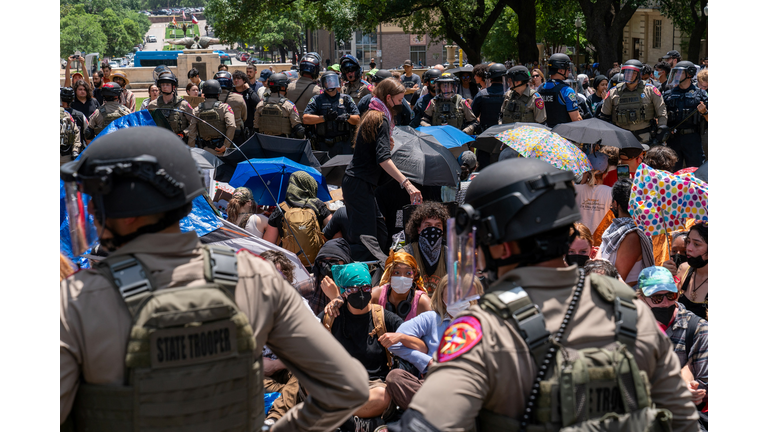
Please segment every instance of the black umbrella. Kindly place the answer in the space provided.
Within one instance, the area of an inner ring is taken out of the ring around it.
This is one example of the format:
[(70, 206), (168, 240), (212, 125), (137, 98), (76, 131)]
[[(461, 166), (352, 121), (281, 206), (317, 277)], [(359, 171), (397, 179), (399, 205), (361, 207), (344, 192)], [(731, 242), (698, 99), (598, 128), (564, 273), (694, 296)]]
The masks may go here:
[(321, 165), (324, 164), (330, 160), (329, 153), (330, 152), (324, 151), (313, 150), (312, 152), (318, 161)]
[(565, 138), (577, 143), (590, 144), (599, 143), (604, 146), (611, 146), (619, 148), (633, 148), (644, 149), (644, 146), (638, 140), (631, 131), (626, 130), (600, 119), (594, 118), (580, 121), (558, 124), (551, 130), (564, 138)]
[(707, 183), (709, 183), (708, 178), (708, 161), (705, 161), (693, 174), (694, 176)]
[(522, 126), (528, 126), (541, 128), (549, 130), (551, 129), (547, 126), (536, 123), (515, 122), (517, 123), (511, 123), (493, 126), (487, 129), (481, 134), (477, 136), (475, 142), (472, 147), (494, 154), (498, 154), (501, 152), (503, 144), (500, 140), (496, 138), (496, 135), (510, 129), (513, 129)]
[(412, 181), (427, 186), (456, 186), (459, 180), (460, 168), (458, 162), (449, 149), (445, 148), (431, 135), (417, 131), (409, 126), (397, 126), (392, 135), (395, 143), (391, 153), (393, 163), (398, 167), (402, 174)]
[(343, 177), (348, 164), (352, 161), (353, 155), (337, 155), (325, 163), (321, 167), (321, 173), (325, 178), (327, 184), (341, 186)]
[(236, 149), (228, 149), (224, 156), (219, 157), (224, 163), (216, 168), (214, 179), (223, 182), (229, 182), (236, 169), (237, 164), (248, 159), (285, 157), (300, 164), (313, 167), (319, 171), (321, 166), (314, 155), (309, 141), (254, 133), (240, 148), (246, 157)]
[(445, 71), (445, 73), (451, 73), (455, 75), (455, 74), (460, 73), (472, 73), (474, 68), (473, 66), (464, 66), (462, 67), (450, 69)]
[(191, 148), (191, 153), (193, 158), (197, 164), (201, 169), (214, 169), (218, 166), (222, 165), (223, 163), (217, 156), (209, 152), (204, 149), (198, 148)]

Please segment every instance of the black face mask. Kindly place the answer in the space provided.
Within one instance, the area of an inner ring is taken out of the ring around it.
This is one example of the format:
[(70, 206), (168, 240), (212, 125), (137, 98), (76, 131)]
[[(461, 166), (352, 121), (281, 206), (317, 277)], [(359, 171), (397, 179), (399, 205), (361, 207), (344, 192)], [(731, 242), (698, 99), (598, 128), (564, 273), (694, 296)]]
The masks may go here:
[(708, 261), (708, 260), (703, 259), (701, 255), (696, 257), (687, 257), (686, 263), (687, 262), (688, 263), (690, 267), (696, 269), (701, 268), (707, 265)]
[(679, 253), (675, 253), (677, 254), (672, 254), (670, 257), (673, 261), (678, 268), (681, 264), (687, 261), (687, 258), (685, 254)]
[(576, 264), (579, 268), (584, 267), (584, 266), (589, 259), (590, 259), (588, 255), (572, 254), (568, 254), (565, 258), (566, 262), (570, 265)]
[(611, 211), (613, 214), (615, 218), (619, 218), (620, 217), (617, 209), (615, 209), (612, 207), (611, 206)]
[(399, 105), (394, 105), (392, 109), (394, 117), (395, 116), (397, 116), (401, 114), (403, 110), (403, 105), (401, 104), (397, 104)]
[(672, 305), (668, 307), (652, 307), (651, 309), (656, 321), (663, 325), (668, 326), (672, 319), (675, 311), (677, 307), (676, 305)]
[(319, 265), (319, 269), (320, 273), (323, 277), (328, 276), (332, 278), (332, 274), (331, 267), (335, 264), (328, 262), (321, 262)]
[(368, 303), (370, 303), (372, 294), (370, 292), (366, 293), (361, 290), (356, 293), (347, 296), (347, 301), (353, 308), (361, 310), (365, 308)]

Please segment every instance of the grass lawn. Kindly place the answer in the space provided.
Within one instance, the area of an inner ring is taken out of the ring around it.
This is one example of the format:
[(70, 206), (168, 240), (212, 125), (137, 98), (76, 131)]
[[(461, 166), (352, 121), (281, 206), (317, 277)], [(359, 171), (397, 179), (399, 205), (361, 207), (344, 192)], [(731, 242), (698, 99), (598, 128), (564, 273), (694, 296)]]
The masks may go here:
[(183, 50), (186, 49), (186, 46), (182, 45), (166, 45), (163, 47), (163, 51), (179, 50)]
[(144, 100), (148, 98), (146, 97), (136, 97), (135, 99), (136, 105), (136, 109), (139, 110)]
[[(166, 27), (165, 34), (165, 39), (180, 38), (184, 38), (184, 31), (180, 28), (183, 23), (179, 23), (179, 28), (175, 29), (176, 31), (174, 37), (174, 29), (170, 28), (171, 27)], [(196, 35), (200, 35), (199, 29), (197, 24), (191, 24), (191, 22), (188, 22), (187, 34), (188, 38)]]

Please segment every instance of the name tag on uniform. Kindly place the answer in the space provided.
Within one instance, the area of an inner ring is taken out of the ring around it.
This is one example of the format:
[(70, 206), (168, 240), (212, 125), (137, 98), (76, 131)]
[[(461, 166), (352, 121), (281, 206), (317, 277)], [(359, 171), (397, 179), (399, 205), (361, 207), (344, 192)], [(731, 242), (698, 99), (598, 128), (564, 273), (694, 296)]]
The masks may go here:
[(150, 336), (150, 352), (152, 368), (174, 367), (192, 365), (234, 356), (237, 354), (236, 326), (232, 321), (223, 321), (215, 323), (182, 328), (156, 330)]
[(620, 98), (619, 103), (629, 103), (638, 102), (640, 98), (636, 97), (629, 97), (627, 98)]

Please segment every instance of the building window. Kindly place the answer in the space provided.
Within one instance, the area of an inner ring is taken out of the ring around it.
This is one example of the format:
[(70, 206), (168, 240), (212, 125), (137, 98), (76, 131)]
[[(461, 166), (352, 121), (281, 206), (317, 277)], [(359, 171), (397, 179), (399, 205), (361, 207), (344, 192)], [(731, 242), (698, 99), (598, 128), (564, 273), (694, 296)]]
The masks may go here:
[(660, 20), (654, 20), (653, 33), (653, 48), (660, 48), (661, 46), (661, 31), (662, 21)]
[(410, 59), (415, 66), (421, 64), (423, 65), (427, 64), (426, 55), (426, 46), (410, 46)]
[(356, 31), (354, 35), (356, 44), (355, 49), (355, 55), (360, 63), (364, 70), (367, 70), (370, 62), (371, 58), (375, 58), (377, 63), (380, 62), (376, 55), (376, 52), (378, 48), (377, 43), (377, 33), (368, 33), (364, 34), (360, 31)]

